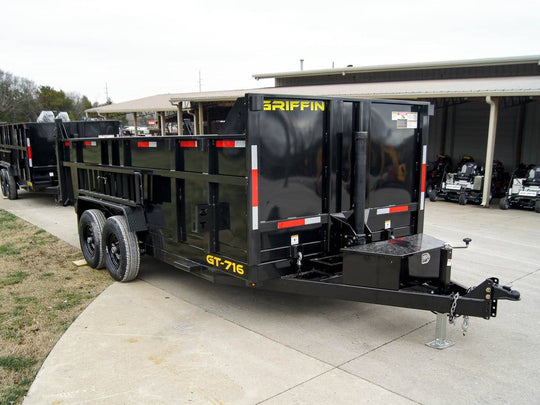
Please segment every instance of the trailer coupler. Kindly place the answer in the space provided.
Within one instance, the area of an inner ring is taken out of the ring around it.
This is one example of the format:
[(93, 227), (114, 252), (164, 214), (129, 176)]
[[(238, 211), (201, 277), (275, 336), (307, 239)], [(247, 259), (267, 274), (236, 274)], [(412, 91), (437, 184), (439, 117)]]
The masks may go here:
[[(462, 286), (456, 291), (452, 292), (451, 296), (453, 300), (450, 309), (447, 313), (449, 314), (451, 320), (457, 316), (464, 315), (480, 316), (486, 319), (497, 316), (497, 304), (498, 300), (503, 300), (520, 301), (520, 293), (508, 286), (500, 286), (498, 278), (493, 277), (487, 279), (476, 287), (471, 287), (465, 290)], [(480, 300), (489, 303), (489, 307), (484, 306), (485, 314), (474, 314), (469, 312), (468, 307), (478, 302)], [(460, 302), (464, 303), (459, 307)]]
[[(467, 289), (462, 298), (475, 299), (483, 299), (490, 303), (490, 316), (495, 317), (497, 312), (497, 304), (498, 300), (503, 300), (520, 301), (520, 293), (508, 286), (501, 286), (498, 284), (499, 280), (493, 277), (486, 280), (478, 286)], [(453, 299), (452, 304), (448, 313), (437, 313), (435, 335), (435, 339), (425, 344), (430, 347), (441, 350), (453, 346), (453, 342), (446, 339), (446, 331), (447, 321), (454, 325), (456, 317), (460, 316), (457, 308), (460, 296), (459, 292), (452, 293)], [(469, 316), (464, 314), (462, 328), (464, 336), (467, 331), (469, 326)], [(489, 320), (489, 315), (484, 317)]]

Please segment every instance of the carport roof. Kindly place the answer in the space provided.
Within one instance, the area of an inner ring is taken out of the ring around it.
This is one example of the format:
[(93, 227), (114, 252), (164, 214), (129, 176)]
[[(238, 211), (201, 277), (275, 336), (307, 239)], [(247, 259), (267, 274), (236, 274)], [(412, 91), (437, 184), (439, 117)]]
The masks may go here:
[(286, 94), (306, 96), (332, 96), (362, 98), (390, 98), (403, 99), (463, 97), (508, 96), (540, 96), (540, 76), (518, 76), (513, 77), (478, 78), (468, 79), (425, 80), (369, 83), (351, 83), (285, 87), (273, 87), (238, 90), (189, 93), (164, 94), (88, 109), (87, 112), (93, 112), (102, 114), (115, 113), (170, 111), (176, 111), (176, 104), (183, 101), (199, 102), (228, 101), (237, 99), (247, 93), (272, 94)]

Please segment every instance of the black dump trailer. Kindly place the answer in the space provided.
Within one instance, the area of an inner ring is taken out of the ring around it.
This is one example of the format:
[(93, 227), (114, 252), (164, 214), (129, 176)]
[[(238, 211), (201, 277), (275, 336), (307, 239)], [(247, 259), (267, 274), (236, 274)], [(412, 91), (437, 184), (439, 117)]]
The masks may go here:
[(423, 234), (429, 103), (419, 102), (323, 98), (246, 94), (232, 107), (220, 134), (158, 137), (123, 137), (87, 140), (73, 139), (67, 147), (62, 146), (61, 166), (70, 171), (76, 203), (81, 247), (88, 264), (97, 268), (105, 266), (117, 281), (130, 281), (138, 275), (140, 254), (145, 254), (212, 281), (236, 282), (249, 287), (434, 311), (442, 314), (475, 316), (487, 319), (496, 315), (498, 299), (519, 300), (519, 293), (498, 284), (497, 278), (489, 278), (473, 288), (466, 288), (450, 280), (452, 248), (444, 242)]
[(62, 137), (67, 139), (72, 138), (97, 137), (105, 135), (113, 136), (119, 134), (120, 121), (85, 121), (34, 123), (0, 124), (0, 168), (2, 192), (4, 196), (15, 200), (18, 196), (18, 188), (33, 191), (47, 191), (57, 193), (59, 178), (57, 168), (56, 141), (58, 133), (62, 133)]

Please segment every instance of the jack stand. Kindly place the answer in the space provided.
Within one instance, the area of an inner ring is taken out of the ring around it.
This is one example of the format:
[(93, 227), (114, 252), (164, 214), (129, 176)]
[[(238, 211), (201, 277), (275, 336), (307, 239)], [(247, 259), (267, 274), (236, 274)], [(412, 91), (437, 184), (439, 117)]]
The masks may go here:
[(447, 318), (446, 314), (437, 313), (436, 324), (436, 335), (434, 340), (425, 344), (430, 347), (441, 350), (453, 346), (454, 342), (446, 340), (446, 334)]

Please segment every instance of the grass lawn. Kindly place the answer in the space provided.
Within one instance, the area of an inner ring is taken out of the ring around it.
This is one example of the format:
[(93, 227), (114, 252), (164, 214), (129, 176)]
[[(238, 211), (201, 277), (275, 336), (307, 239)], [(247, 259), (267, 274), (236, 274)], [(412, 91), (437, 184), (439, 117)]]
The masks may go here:
[(68, 327), (96, 296), (113, 282), (107, 272), (95, 270), (87, 266), (77, 267), (71, 262), (82, 259), (82, 253), (77, 249), (36, 227), (3, 210), (0, 210), (0, 405), (20, 404), (43, 362), (53, 347)]

